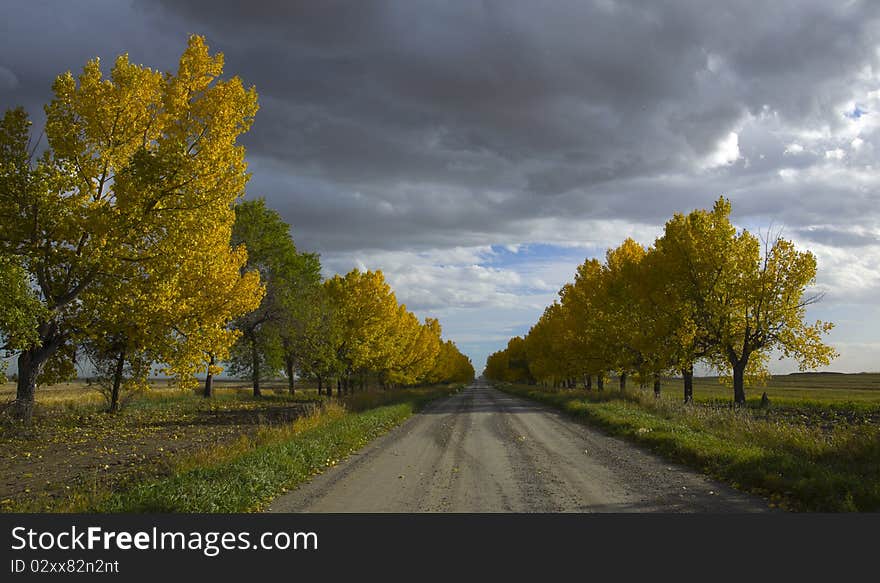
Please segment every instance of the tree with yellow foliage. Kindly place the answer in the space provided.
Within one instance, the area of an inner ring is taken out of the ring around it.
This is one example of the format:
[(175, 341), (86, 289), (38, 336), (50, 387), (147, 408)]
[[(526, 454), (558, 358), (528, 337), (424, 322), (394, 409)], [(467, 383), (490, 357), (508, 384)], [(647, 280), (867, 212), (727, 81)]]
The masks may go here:
[(605, 264), (602, 271), (603, 285), (602, 308), (595, 313), (597, 323), (613, 356), (608, 363), (618, 372), (620, 391), (626, 390), (626, 381), (629, 373), (643, 371), (647, 357), (643, 347), (642, 311), (638, 309), (638, 289), (639, 267), (645, 255), (645, 249), (629, 237), (618, 247), (607, 251)]
[(454, 342), (447, 340), (441, 342), (439, 351), (432, 368), (425, 377), (424, 382), (431, 384), (447, 383), (463, 383), (470, 382), (474, 379), (475, 373), (473, 366), (469, 358), (460, 352)]
[(413, 385), (422, 380), (431, 370), (440, 352), (441, 336), (441, 328), (438, 320), (429, 318), (422, 324), (412, 313), (407, 310), (405, 305), (400, 305), (392, 334), (394, 345), (393, 356), (388, 369), (379, 372), (383, 382), (393, 385)]
[(583, 376), (585, 389), (592, 389), (592, 377), (596, 376), (599, 390), (604, 389), (604, 374), (612, 357), (609, 345), (605, 339), (599, 312), (604, 304), (604, 282), (601, 262), (596, 259), (587, 259), (577, 269), (573, 283), (565, 284), (559, 293), (563, 312), (563, 318), (566, 337)]
[(530, 377), (538, 381), (556, 386), (562, 385), (573, 388), (578, 376), (585, 374), (585, 369), (572, 341), (565, 310), (560, 303), (555, 302), (549, 306), (524, 338), (524, 349)]
[(661, 244), (667, 256), (666, 266), (678, 289), (677, 298), (686, 304), (699, 328), (698, 338), (710, 347), (705, 356), (714, 366), (732, 373), (735, 404), (745, 403), (745, 379), (750, 369), (759, 373), (769, 351), (774, 349), (797, 360), (802, 370), (828, 364), (837, 355), (833, 349), (821, 341), (834, 324), (819, 321), (809, 324), (804, 321), (806, 307), (820, 299), (820, 294), (807, 294), (808, 289), (815, 281), (817, 265), (813, 253), (798, 251), (791, 242), (780, 238), (766, 241), (763, 246), (757, 237), (745, 230), (738, 232), (729, 222), (730, 202), (721, 197), (711, 211), (695, 211), (686, 217), (678, 215), (669, 222)]
[[(192, 263), (192, 254), (215, 253), (230, 262), (220, 271), (237, 282), (242, 254), (230, 252), (223, 225), (232, 224), (234, 203), (243, 193), (247, 178), (243, 147), (236, 144), (237, 137), (248, 130), (257, 110), (256, 91), (244, 88), (239, 78), (221, 79), (223, 56), (210, 55), (202, 37), (192, 36), (174, 74), (164, 74), (129, 62), (127, 55), (119, 56), (108, 78), (104, 78), (98, 59), (88, 62), (77, 78), (68, 72), (58, 77), (53, 86), (54, 98), (46, 108), (48, 149), (38, 161), (8, 153), (25, 151), (27, 118), (20, 110), (6, 113), (0, 135), (11, 136), (15, 143), (1, 149), (0, 246), (3, 254), (16, 258), (35, 286), (44, 314), (36, 325), (36, 339), (18, 353), (17, 415), (27, 419), (31, 415), (37, 384), (56, 358), (69, 362), (71, 341), (87, 336), (96, 321), (107, 321), (105, 310), (114, 308), (109, 296), (119, 290), (113, 279), (134, 277), (133, 271), (161, 282), (165, 262), (180, 265)], [(207, 320), (209, 351), (199, 350), (199, 361), (205, 352), (222, 352), (231, 338), (216, 324), (227, 320), (250, 303), (244, 300), (237, 308), (227, 304), (213, 305), (218, 311)], [(131, 310), (152, 312), (151, 296), (130, 304)], [(181, 350), (176, 366), (184, 370), (192, 352)], [(229, 287), (254, 296), (259, 288), (250, 283), (240, 288)], [(202, 308), (185, 306), (182, 312), (206, 313)], [(218, 279), (212, 276), (201, 283), (210, 285)], [(170, 334), (182, 340), (186, 333)]]
[(351, 390), (351, 376), (367, 371), (376, 372), (389, 369), (394, 357), (394, 329), (398, 315), (398, 304), (394, 294), (381, 271), (362, 271), (355, 269), (343, 276), (337, 275), (325, 282), (326, 292), (341, 331), (335, 351), (343, 372), (340, 378), (342, 390)]
[(486, 368), (486, 377), (512, 383), (533, 382), (534, 378), (530, 372), (526, 342), (524, 337), (517, 336), (510, 339), (505, 349), (490, 355)]
[(697, 209), (688, 214), (677, 213), (666, 223), (664, 232), (654, 243), (655, 252), (651, 258), (651, 294), (674, 323), (673, 330), (676, 346), (673, 358), (681, 372), (684, 382), (684, 403), (693, 400), (693, 373), (695, 364), (716, 352), (717, 340), (711, 332), (707, 316), (710, 311), (709, 302), (726, 301), (724, 289), (730, 290), (733, 275), (735, 266), (728, 262), (739, 244), (735, 229), (729, 220), (730, 202), (720, 198), (711, 210)]
[[(663, 236), (648, 250), (629, 238), (618, 248), (607, 251), (605, 265), (590, 259), (579, 267), (575, 282), (561, 289), (563, 331), (551, 330), (556, 306), (550, 306), (526, 339), (526, 364), (538, 375), (567, 375), (571, 369), (566, 349), (559, 345), (559, 337), (569, 337), (578, 359), (601, 371), (618, 370), (622, 390), (628, 373), (637, 372), (643, 380), (654, 378), (655, 393), (659, 395), (659, 378), (664, 372), (675, 369), (683, 372), (686, 402), (693, 398), (693, 368), (698, 360), (732, 376), (735, 404), (745, 403), (745, 380), (767, 375), (766, 363), (772, 350), (797, 360), (802, 370), (829, 364), (837, 353), (821, 339), (833, 326), (821, 321), (806, 323), (806, 308), (822, 296), (808, 293), (816, 278), (816, 258), (809, 252), (798, 251), (791, 242), (778, 237), (763, 242), (746, 230), (738, 231), (730, 222), (730, 202), (721, 197), (710, 211), (697, 209), (688, 215), (677, 214), (667, 223)], [(523, 362), (516, 349), (523, 339), (513, 338), (505, 350), (492, 354), (487, 361), (486, 376), (499, 380), (519, 380)]]
[(672, 353), (674, 349), (673, 330), (676, 324), (665, 310), (662, 299), (654, 292), (658, 287), (658, 279), (665, 280), (664, 274), (656, 270), (653, 247), (647, 249), (629, 237), (618, 247), (608, 251), (602, 275), (604, 279), (602, 288), (605, 293), (602, 306), (598, 313), (604, 329), (604, 336), (613, 354), (611, 362), (618, 371), (621, 390), (625, 390), (628, 374), (637, 374), (643, 386), (653, 381), (655, 396), (660, 396), (660, 376), (675, 368)]

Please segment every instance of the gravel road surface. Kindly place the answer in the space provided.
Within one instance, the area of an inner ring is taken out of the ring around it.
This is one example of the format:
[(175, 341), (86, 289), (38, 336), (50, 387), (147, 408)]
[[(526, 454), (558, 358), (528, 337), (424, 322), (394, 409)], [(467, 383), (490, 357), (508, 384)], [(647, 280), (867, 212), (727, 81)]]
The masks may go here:
[(692, 470), (665, 461), (630, 444), (572, 420), (551, 408), (498, 391), (479, 382), (451, 397), (437, 401), (395, 429), (296, 490), (279, 497), (270, 505), (269, 512), (738, 512), (767, 511), (765, 502), (713, 481)]

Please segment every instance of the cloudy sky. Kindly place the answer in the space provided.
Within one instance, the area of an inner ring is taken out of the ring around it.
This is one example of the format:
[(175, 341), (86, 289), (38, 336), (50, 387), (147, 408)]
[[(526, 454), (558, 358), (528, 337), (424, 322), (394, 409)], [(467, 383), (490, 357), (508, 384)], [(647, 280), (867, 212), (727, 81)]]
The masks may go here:
[[(735, 223), (750, 229), (777, 229), (817, 255), (824, 300), (807, 315), (837, 323), (830, 339), (842, 355), (829, 369), (852, 372), (880, 369), (880, 173), (880, 3), (852, 1), (617, 1), (337, 1), (237, 2), (165, 0), (4, 0), (0, 12), (0, 108), (23, 104), (40, 124), (53, 77), (98, 55), (107, 63), (124, 51), (134, 62), (172, 71), (190, 33), (204, 34), (211, 48), (225, 53), (226, 71), (257, 87), (262, 108), (244, 141), (252, 174), (248, 197), (264, 196), (290, 223), (298, 247), (320, 252), (328, 275), (356, 267), (383, 270), (402, 301), (421, 316), (439, 316), (446, 334), (471, 356), (477, 369), (512, 335), (525, 333), (585, 257), (599, 256), (629, 235), (649, 245), (672, 212), (708, 207), (722, 193), (732, 200)], [(778, 373), (794, 369), (784, 361), (772, 365)]]

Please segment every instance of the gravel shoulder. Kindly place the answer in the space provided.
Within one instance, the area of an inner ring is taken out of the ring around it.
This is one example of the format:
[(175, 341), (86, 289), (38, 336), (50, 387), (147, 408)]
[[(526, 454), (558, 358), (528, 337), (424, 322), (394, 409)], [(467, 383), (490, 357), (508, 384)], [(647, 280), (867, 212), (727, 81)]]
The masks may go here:
[(679, 513), (702, 512), (758, 512), (768, 510), (766, 502), (719, 483), (680, 465), (672, 464), (619, 439), (604, 434), (545, 406), (478, 384), (450, 397), (434, 403), (394, 430), (301, 487), (274, 500), (268, 512), (660, 512)]

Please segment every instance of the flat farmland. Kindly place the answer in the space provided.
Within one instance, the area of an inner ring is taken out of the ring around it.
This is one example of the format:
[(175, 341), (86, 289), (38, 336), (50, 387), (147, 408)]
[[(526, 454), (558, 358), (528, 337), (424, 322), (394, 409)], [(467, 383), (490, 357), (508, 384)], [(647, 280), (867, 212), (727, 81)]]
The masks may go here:
[[(264, 428), (288, 423), (313, 409), (318, 401), (315, 390), (304, 386), (291, 397), (282, 383), (268, 384), (261, 398), (255, 400), (247, 383), (236, 381), (217, 381), (214, 399), (206, 399), (196, 392), (179, 390), (163, 380), (155, 380), (150, 390), (129, 402), (119, 414), (108, 414), (102, 395), (82, 380), (39, 388), (33, 424), (26, 427), (8, 420), (0, 425), (0, 511), (40, 511), (65, 508), (68, 500), (77, 507), (90, 498), (130, 483), (170, 473), (182, 458), (199, 455), (211, 449), (255, 435)], [(0, 403), (14, 399), (15, 387), (11, 382), (0, 386)]]
[[(880, 373), (843, 374), (839, 373), (797, 373), (786, 375), (775, 375), (764, 384), (745, 388), (749, 403), (759, 402), (763, 392), (766, 392), (771, 403), (786, 404), (808, 403), (841, 405), (845, 403), (868, 405), (880, 405)], [(732, 396), (732, 389), (722, 384), (717, 377), (698, 377), (694, 379), (696, 400), (730, 400)], [(682, 390), (682, 379), (667, 379), (664, 385), (664, 392), (668, 393)]]

